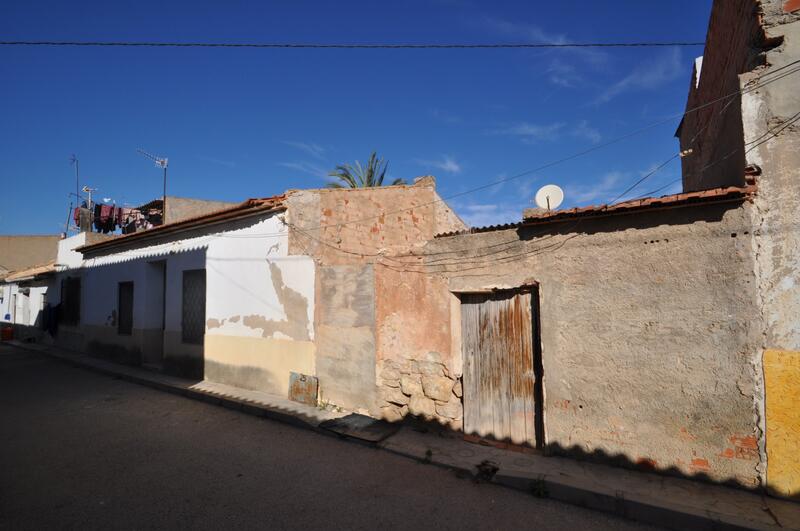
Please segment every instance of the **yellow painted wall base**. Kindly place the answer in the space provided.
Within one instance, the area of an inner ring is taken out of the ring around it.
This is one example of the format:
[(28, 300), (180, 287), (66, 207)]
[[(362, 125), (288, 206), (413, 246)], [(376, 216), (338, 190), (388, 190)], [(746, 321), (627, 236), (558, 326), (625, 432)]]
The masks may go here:
[(769, 491), (777, 495), (800, 499), (800, 352), (773, 350), (767, 350), (764, 355), (764, 367), (766, 398), (766, 439), (767, 461), (767, 486)]
[(205, 376), (207, 380), (247, 389), (272, 393), (285, 397), (288, 393), (290, 371), (311, 375), (315, 374), (314, 362), (315, 348), (312, 342), (251, 337), (205, 334)]

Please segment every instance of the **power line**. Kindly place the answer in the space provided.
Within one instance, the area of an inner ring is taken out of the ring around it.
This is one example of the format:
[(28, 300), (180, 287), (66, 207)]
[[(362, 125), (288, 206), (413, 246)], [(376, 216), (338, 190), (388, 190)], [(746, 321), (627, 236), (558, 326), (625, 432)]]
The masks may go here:
[[(312, 236), (296, 227), (290, 226), (306, 237), (321, 244), (343, 253), (363, 257), (375, 257), (392, 262), (388, 264), (377, 261), (378, 264), (396, 272), (423, 273), (437, 272), (441, 273), (448, 272), (449, 268), (454, 267), (453, 273), (482, 269), (488, 266), (489, 262), (499, 264), (542, 253), (554, 249), (560, 249), (570, 240), (578, 236), (578, 234), (570, 234), (564, 240), (514, 254), (506, 254), (513, 251), (512, 247), (524, 244), (524, 240), (516, 239), (478, 248), (472, 247), (444, 253), (431, 253), (391, 255), (384, 255), (380, 253), (367, 253), (342, 248)], [(784, 130), (800, 120), (800, 110), (782, 124), (767, 131), (755, 139), (745, 144), (748, 148), (745, 154), (775, 138)], [(488, 248), (505, 247), (483, 254), (461, 257), (440, 258), (420, 263), (414, 263), (397, 258), (423, 258), (459, 252), (488, 250)], [(655, 168), (617, 197), (611, 204), (661, 169), (677, 157), (671, 157)], [(699, 170), (702, 171), (722, 162), (744, 148), (737, 148), (724, 156), (711, 162)], [(585, 218), (579, 218), (566, 232), (574, 232)], [(539, 242), (552, 238), (557, 234), (553, 233), (537, 240)], [(724, 113), (725, 109), (719, 112)]]
[(201, 42), (109, 41), (35, 41), (23, 40), (19, 41), (0, 41), (1, 46), (33, 46), (54, 47), (58, 46), (77, 47), (161, 47), (184, 48), (244, 48), (267, 49), (529, 49), (552, 48), (604, 48), (683, 47), (704, 46), (705, 42), (642, 42), (586, 43), (395, 43), (261, 43), (226, 43), (222, 42), (210, 43)]
[[(682, 117), (738, 95), (747, 94), (786, 77), (800, 72), (800, 66), (785, 70), (800, 63), (799, 59), (771, 71), (754, 81), (751, 85), (687, 110), (681, 113), (677, 113), (659, 121), (647, 125), (628, 133), (567, 156), (505, 178), (500, 179), (460, 192), (411, 207), (383, 211), (379, 214), (338, 223), (326, 224), (302, 228), (306, 231), (311, 231), (344, 226), (374, 220), (383, 216), (405, 212), (410, 210), (422, 208), (480, 191), (532, 174), (581, 157), (609, 146), (638, 135), (653, 128), (671, 121), (678, 117)], [(277, 235), (281, 233), (265, 234), (235, 235), (223, 235), (227, 238), (248, 238)], [(776, 77), (770, 77), (780, 72)], [(656, 173), (652, 171), (649, 175)]]
[[(705, 165), (696, 172), (700, 173), (723, 162), (740, 151), (747, 147), (743, 154), (746, 155), (753, 150), (768, 141), (773, 137), (777, 137), (783, 130), (800, 121), (800, 110), (793, 115), (783, 124), (773, 129), (769, 129), (758, 137), (746, 143), (741, 147), (736, 148), (725, 155)], [(656, 189), (634, 198), (639, 199), (653, 195), (683, 180), (683, 176), (667, 183)], [(704, 176), (700, 174), (698, 182), (702, 181)]]

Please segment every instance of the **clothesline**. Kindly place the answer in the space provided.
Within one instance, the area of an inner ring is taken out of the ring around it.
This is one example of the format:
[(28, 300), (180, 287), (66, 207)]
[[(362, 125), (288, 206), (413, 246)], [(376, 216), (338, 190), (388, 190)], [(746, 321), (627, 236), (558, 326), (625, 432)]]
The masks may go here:
[(94, 203), (87, 206), (85, 201), (82, 206), (74, 209), (73, 218), (80, 230), (92, 230), (93, 225), (95, 232), (101, 232), (106, 234), (114, 232), (119, 229), (125, 234), (146, 230), (161, 224), (162, 213), (160, 209), (153, 208), (143, 209), (139, 208), (119, 207), (114, 204), (108, 204)]

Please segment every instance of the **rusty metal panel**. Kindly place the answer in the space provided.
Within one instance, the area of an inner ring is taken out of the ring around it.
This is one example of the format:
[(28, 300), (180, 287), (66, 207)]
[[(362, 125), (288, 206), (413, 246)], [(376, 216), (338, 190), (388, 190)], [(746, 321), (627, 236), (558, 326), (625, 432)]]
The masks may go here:
[(316, 406), (318, 401), (318, 378), (294, 372), (290, 372), (289, 388), (288, 397), (291, 400), (313, 406)]
[(462, 345), (464, 360), (464, 433), (515, 443), (537, 446), (537, 430), (535, 394), (536, 375), (534, 357), (534, 334), (531, 291), (526, 290), (513, 292), (506, 291), (487, 294), (468, 294), (462, 296)]

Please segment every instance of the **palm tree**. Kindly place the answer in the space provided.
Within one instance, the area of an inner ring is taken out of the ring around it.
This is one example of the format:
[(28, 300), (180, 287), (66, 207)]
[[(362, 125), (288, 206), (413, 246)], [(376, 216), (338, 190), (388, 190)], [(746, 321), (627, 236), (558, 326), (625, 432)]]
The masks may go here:
[[(353, 188), (376, 187), (382, 186), (388, 166), (388, 162), (378, 158), (376, 152), (373, 151), (364, 167), (360, 162), (356, 161), (355, 166), (348, 164), (337, 165), (336, 169), (328, 174), (331, 177), (338, 179), (340, 182), (331, 182), (326, 185), (330, 188)], [(391, 185), (399, 185), (406, 184), (403, 179), (398, 178), (392, 181)]]

